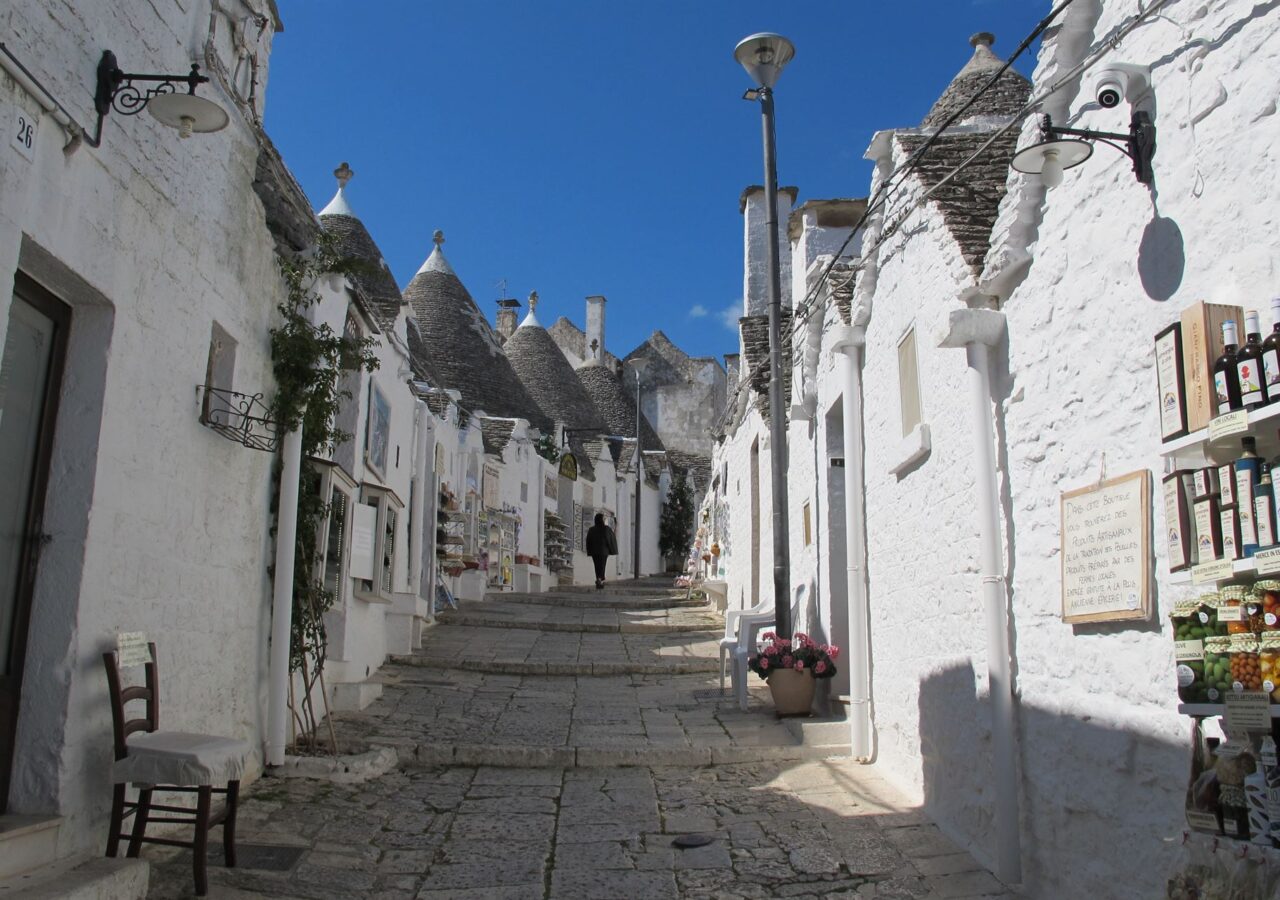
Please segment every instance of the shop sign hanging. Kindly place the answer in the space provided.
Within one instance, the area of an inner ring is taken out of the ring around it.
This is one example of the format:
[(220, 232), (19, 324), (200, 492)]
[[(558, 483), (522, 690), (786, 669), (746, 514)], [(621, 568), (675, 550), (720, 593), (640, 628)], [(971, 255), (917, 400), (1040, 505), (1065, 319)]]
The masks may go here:
[(575, 482), (578, 478), (578, 464), (575, 456), (571, 453), (565, 453), (560, 457), (559, 472), (559, 476)]

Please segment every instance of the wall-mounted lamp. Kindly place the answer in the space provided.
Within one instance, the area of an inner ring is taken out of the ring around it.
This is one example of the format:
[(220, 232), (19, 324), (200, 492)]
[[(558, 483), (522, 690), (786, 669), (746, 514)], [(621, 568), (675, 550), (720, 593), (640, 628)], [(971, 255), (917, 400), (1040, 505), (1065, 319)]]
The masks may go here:
[(1092, 140), (1106, 143), (1131, 158), (1136, 179), (1143, 184), (1151, 184), (1153, 174), (1151, 164), (1156, 147), (1156, 129), (1148, 112), (1140, 110), (1132, 114), (1130, 132), (1126, 134), (1056, 127), (1048, 115), (1043, 117), (1039, 142), (1018, 152), (1012, 160), (1012, 167), (1021, 173), (1039, 175), (1044, 186), (1051, 188), (1061, 184), (1064, 171), (1079, 165), (1093, 154)]
[[(227, 113), (216, 103), (196, 95), (197, 85), (210, 81), (208, 77), (200, 75), (198, 65), (193, 64), (188, 75), (162, 75), (127, 73), (120, 70), (113, 52), (105, 50), (98, 65), (95, 107), (98, 114), (97, 134), (89, 143), (95, 147), (100, 145), (104, 117), (113, 109), (123, 115), (136, 115), (145, 108), (162, 124), (178, 129), (180, 138), (190, 137), (192, 133), (214, 132), (226, 127), (229, 121)], [(180, 82), (188, 87), (186, 93), (179, 93), (177, 87)], [(154, 84), (144, 90), (134, 83)]]

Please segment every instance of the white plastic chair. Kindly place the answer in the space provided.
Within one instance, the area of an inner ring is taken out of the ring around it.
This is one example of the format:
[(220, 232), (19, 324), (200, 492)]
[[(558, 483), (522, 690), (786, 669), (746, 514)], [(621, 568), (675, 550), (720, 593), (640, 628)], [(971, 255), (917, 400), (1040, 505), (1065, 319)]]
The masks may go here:
[[(746, 658), (750, 647), (754, 645), (754, 635), (752, 635), (752, 643), (744, 644), (742, 638), (753, 630), (752, 626), (768, 627), (774, 622), (773, 602), (771, 598), (745, 610), (732, 610), (725, 614), (725, 633), (719, 642), (720, 664), (720, 687), (723, 693), (725, 686), (725, 658), (732, 652), (732, 682), (736, 694), (740, 681), (745, 691)], [(743, 673), (739, 674), (739, 657)], [(757, 627), (753, 629), (757, 634), (761, 628)], [(747, 652), (738, 654), (745, 647)]]
[(739, 707), (745, 712), (748, 707), (748, 680), (749, 676), (748, 657), (756, 648), (760, 633), (775, 626), (774, 612), (771, 605), (771, 609), (756, 616), (741, 619), (739, 623), (739, 634), (737, 644), (733, 651), (732, 682)]

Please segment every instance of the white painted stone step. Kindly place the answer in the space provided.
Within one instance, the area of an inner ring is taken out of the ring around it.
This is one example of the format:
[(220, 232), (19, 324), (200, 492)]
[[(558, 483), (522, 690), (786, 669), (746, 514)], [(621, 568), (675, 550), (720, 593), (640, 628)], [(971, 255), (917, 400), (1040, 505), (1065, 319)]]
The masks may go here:
[(796, 717), (783, 720), (787, 728), (805, 747), (842, 747), (847, 748), (850, 743), (850, 726), (848, 720), (842, 717), (814, 717), (802, 718)]
[(83, 857), (55, 862), (25, 873), (0, 879), (0, 899), (21, 898), (25, 900), (141, 900), (146, 897), (149, 878), (149, 864), (143, 859)]
[(35, 869), (53, 862), (56, 858), (56, 851), (58, 831), (62, 818), (57, 816), (21, 815), (0, 815), (0, 879)]

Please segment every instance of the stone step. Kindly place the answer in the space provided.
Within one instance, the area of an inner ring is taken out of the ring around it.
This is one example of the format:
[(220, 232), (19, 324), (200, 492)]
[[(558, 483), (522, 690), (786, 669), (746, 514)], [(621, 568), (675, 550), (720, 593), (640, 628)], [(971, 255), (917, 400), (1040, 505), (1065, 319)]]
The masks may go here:
[(53, 862), (56, 858), (58, 833), (62, 818), (57, 816), (25, 815), (0, 815), (0, 879), (5, 878), (41, 867)]
[(406, 741), (390, 743), (398, 753), (401, 767), (411, 769), (451, 765), (517, 768), (671, 767), (701, 767), (761, 762), (818, 760), (848, 755), (848, 747), (815, 747), (800, 745), (779, 746), (759, 745), (689, 746), (510, 746), (466, 743), (450, 744)]
[(535, 594), (504, 594), (489, 598), (509, 603), (559, 607), (631, 610), (646, 610), (708, 607), (704, 599), (686, 599), (682, 594), (677, 597), (662, 597), (648, 593), (622, 597), (605, 592), (591, 592), (569, 594), (562, 592)]
[(452, 625), (509, 629), (537, 630), (550, 632), (589, 633), (655, 634), (717, 633), (723, 630), (705, 623), (678, 624), (635, 622), (609, 623), (530, 621), (490, 614), (483, 611), (470, 612), (464, 611), (451, 611), (438, 615), (437, 620), (440, 625)]
[(143, 859), (84, 857), (55, 862), (22, 874), (0, 879), (0, 898), (22, 898), (26, 900), (136, 900), (147, 897), (149, 877), (149, 864)]
[(819, 747), (844, 747), (844, 756), (849, 753), (850, 735), (850, 724), (845, 717), (819, 717), (813, 716), (808, 718), (790, 717), (782, 720), (789, 731), (806, 746)]
[(693, 658), (686, 659), (676, 658), (669, 662), (654, 663), (626, 661), (616, 662), (556, 662), (513, 660), (446, 659), (419, 655), (391, 656), (388, 660), (393, 663), (431, 669), (456, 670), (491, 674), (516, 675), (601, 676), (636, 675), (672, 675), (714, 673), (719, 669), (718, 661), (713, 659)]

